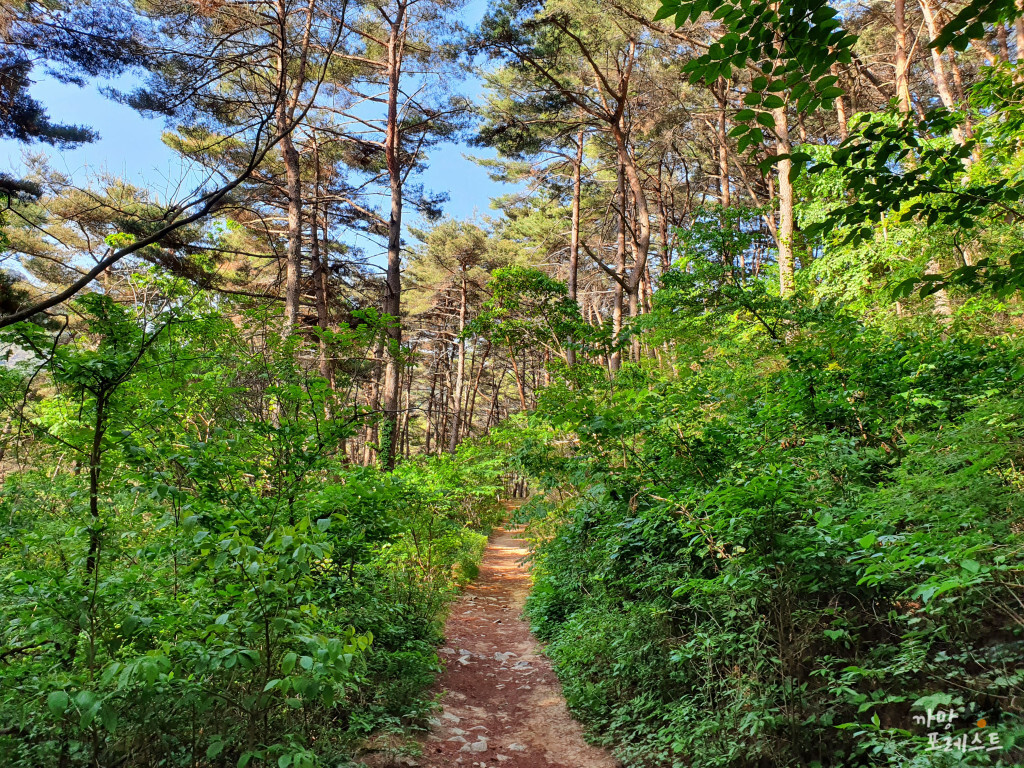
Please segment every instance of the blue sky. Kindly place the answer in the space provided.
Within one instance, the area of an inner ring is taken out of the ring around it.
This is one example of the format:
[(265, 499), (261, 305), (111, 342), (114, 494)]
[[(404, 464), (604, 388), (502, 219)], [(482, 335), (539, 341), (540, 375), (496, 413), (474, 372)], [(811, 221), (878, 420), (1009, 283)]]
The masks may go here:
[[(25, 151), (48, 155), (53, 168), (71, 175), (81, 184), (91, 175), (100, 172), (112, 174), (154, 191), (161, 198), (168, 198), (183, 175), (182, 164), (175, 154), (163, 144), (160, 137), (166, 126), (161, 119), (144, 118), (130, 108), (111, 101), (100, 93), (98, 83), (82, 88), (63, 84), (41, 77), (32, 90), (33, 95), (45, 104), (53, 121), (86, 125), (99, 133), (99, 140), (71, 150), (59, 150), (40, 144), (27, 146), (11, 140), (0, 140), (0, 171), (18, 171)], [(428, 169), (415, 179), (431, 191), (447, 191), (450, 199), (445, 206), (446, 215), (456, 218), (469, 218), (479, 215), (494, 215), (489, 206), (489, 199), (508, 191), (509, 187), (490, 181), (486, 170), (464, 157), (465, 152), (487, 157), (494, 154), (481, 149), (449, 144), (435, 148), (431, 153)], [(477, 24), (486, 9), (486, 0), (471, 0), (461, 15), (464, 24)], [(480, 81), (471, 77), (462, 85), (461, 92), (471, 96), (479, 95)], [(419, 223), (414, 216), (408, 223), (415, 226)]]

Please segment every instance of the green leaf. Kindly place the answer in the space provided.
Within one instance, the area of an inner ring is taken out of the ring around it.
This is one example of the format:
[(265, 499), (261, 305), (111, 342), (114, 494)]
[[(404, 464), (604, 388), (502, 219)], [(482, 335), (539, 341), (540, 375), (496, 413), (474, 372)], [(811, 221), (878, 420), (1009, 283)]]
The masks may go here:
[(877, 539), (876, 534), (868, 534), (860, 539), (858, 543), (863, 549), (867, 549), (874, 545)]
[(294, 669), (298, 658), (297, 654), (293, 652), (290, 652), (283, 657), (281, 665), (282, 672), (285, 674), (290, 674)]
[(62, 691), (52, 691), (47, 698), (47, 706), (53, 716), (59, 718), (64, 714), (70, 702), (70, 698), (66, 692)]
[(104, 727), (110, 734), (114, 734), (116, 731), (118, 720), (117, 712), (112, 708), (105, 704), (100, 709), (99, 714), (100, 720)]
[(658, 10), (653, 19), (653, 21), (659, 21), (674, 15), (678, 10), (679, 7), (677, 3), (666, 2), (661, 5)]
[(977, 574), (980, 570), (980, 564), (976, 561), (970, 559), (966, 559), (960, 562), (960, 567), (972, 574)]
[(91, 725), (99, 711), (101, 705), (101, 701), (92, 691), (80, 691), (75, 697), (75, 703), (81, 713), (79, 726), (83, 728), (87, 728)]

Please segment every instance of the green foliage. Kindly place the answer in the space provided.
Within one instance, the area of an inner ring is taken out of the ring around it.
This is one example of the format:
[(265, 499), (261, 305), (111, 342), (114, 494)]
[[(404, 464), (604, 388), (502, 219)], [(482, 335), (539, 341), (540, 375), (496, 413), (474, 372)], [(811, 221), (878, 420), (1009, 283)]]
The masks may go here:
[(812, 112), (820, 108), (831, 109), (835, 99), (844, 93), (831, 69), (837, 64), (849, 62), (857, 37), (843, 29), (839, 13), (824, 0), (791, 0), (781, 3), (743, 1), (711, 4), (704, 0), (663, 0), (654, 20), (673, 17), (676, 28), (695, 22), (706, 11), (722, 25), (725, 33), (704, 52), (685, 63), (682, 68), (692, 83), (704, 82), (710, 86), (720, 78), (731, 79), (735, 71), (756, 66), (762, 73), (754, 77), (730, 135), (738, 138), (737, 149), (743, 153), (749, 146), (762, 144), (776, 124), (771, 111), (793, 103), (798, 112)]
[[(10, 339), (34, 353), (22, 379), (13, 371), (10, 380), (23, 388), (41, 363), (49, 392), (43, 401), (29, 391), (24, 419), (35, 438), (29, 468), (6, 477), (0, 497), (0, 720), (0, 752), (9, 766), (86, 765), (334, 766), (349, 761), (372, 732), (398, 730), (422, 720), (432, 706), (425, 694), (439, 668), (435, 650), (445, 609), (456, 588), (474, 573), (487, 529), (496, 519), (499, 466), (471, 453), (403, 465), (395, 474), (346, 466), (339, 448), (363, 414), (340, 409), (329, 383), (297, 363), (299, 339), (273, 340), (261, 355), (247, 354), (247, 341), (235, 324), (208, 310), (203, 298), (167, 294), (147, 316), (92, 293), (77, 302), (87, 322), (71, 336), (25, 324), (11, 328)], [(2, 400), (9, 417), (23, 397)]]
[(568, 298), (565, 284), (553, 279), (539, 269), (517, 266), (511, 266), (495, 270), (488, 285), (491, 294), (482, 311), (467, 327), (467, 333), (477, 334), (507, 346), (513, 354), (529, 348), (546, 347), (562, 355), (567, 347), (580, 346), (583, 337), (592, 337), (591, 328), (583, 321), (578, 303)]
[[(1022, 484), (1018, 468), (1024, 449), (1024, 378), (1018, 342), (970, 332), (886, 328), (825, 304), (778, 299), (759, 280), (730, 278), (723, 266), (694, 256), (664, 280), (650, 324), (673, 347), (674, 365), (628, 365), (615, 381), (550, 387), (528, 429), (511, 433), (517, 467), (548, 492), (519, 512), (535, 541), (536, 586), (527, 606), (533, 625), (548, 645), (571, 707), (628, 766), (895, 766), (1019, 764), (1024, 740), (1021, 611)], [(973, 721), (985, 717), (1001, 742), (998, 752), (930, 752), (927, 731), (912, 720), (941, 701), (961, 714), (955, 733), (974, 733)]]

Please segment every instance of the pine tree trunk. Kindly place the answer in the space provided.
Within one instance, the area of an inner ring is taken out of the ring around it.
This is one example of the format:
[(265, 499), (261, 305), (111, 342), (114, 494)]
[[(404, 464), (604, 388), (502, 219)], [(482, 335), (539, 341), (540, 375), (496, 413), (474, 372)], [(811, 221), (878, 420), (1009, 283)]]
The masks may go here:
[[(778, 180), (779, 221), (777, 238), (778, 250), (778, 263), (780, 279), (780, 294), (784, 297), (791, 295), (795, 286), (795, 270), (793, 249), (794, 221), (794, 193), (790, 175), (793, 163), (788, 159), (781, 159), (776, 164)], [(789, 135), (787, 110), (785, 106), (772, 110), (775, 123), (775, 131), (777, 138), (776, 154), (788, 155), (792, 149)]]
[(461, 413), (465, 375), (466, 353), (466, 347), (465, 340), (462, 335), (465, 330), (467, 313), (467, 283), (465, 273), (464, 265), (460, 289), (459, 324), (459, 334), (457, 348), (457, 359), (453, 400), (454, 409), (448, 447), (450, 453), (455, 453), (459, 440), (461, 424)]
[[(957, 107), (951, 92), (941, 52), (938, 48), (930, 48), (933, 69), (932, 76), (937, 92), (944, 107), (951, 110)], [(930, 0), (919, 0), (919, 2), (930, 38), (933, 39), (938, 35), (938, 31)], [(952, 133), (954, 140), (962, 144), (964, 140), (963, 131), (958, 127), (954, 127)]]
[(1010, 62), (1008, 42), (1008, 34), (1006, 26), (1000, 22), (995, 25), (995, 31), (997, 43), (1001, 58), (1003, 62)]
[[(848, 121), (847, 107), (844, 96), (838, 96), (835, 100), (836, 115), (840, 139), (844, 141), (849, 138)], [(837, 65), (833, 64), (830, 69), (831, 75), (838, 78), (840, 73)]]
[[(1022, 54), (1024, 54), (1024, 17), (1018, 17), (1015, 21), (1016, 57), (1016, 63), (1020, 63)], [(1018, 11), (1024, 11), (1024, 0), (1017, 0), (1016, 5)]]
[[(291, 138), (291, 134), (287, 133), (281, 141), (282, 158), (285, 169), (285, 189), (287, 200), (287, 238), (286, 259), (285, 322), (283, 334), (286, 338), (292, 332), (297, 323), (301, 296), (301, 245), (302, 241), (301, 220), (301, 179), (298, 153)], [(283, 106), (279, 110), (279, 124), (287, 125), (287, 120)]]
[[(378, 339), (375, 345), (373, 378), (367, 393), (367, 406), (371, 413), (376, 413), (379, 407), (380, 397), (380, 386), (381, 382), (384, 350), (385, 345), (383, 339)], [(373, 462), (373, 449), (372, 444), (376, 442), (376, 428), (368, 424), (364, 431), (365, 436), (363, 448), (363, 466), (370, 466)]]
[(613, 374), (621, 369), (621, 351), (618, 346), (623, 325), (624, 293), (624, 285), (626, 262), (626, 227), (625, 223), (626, 209), (626, 200), (623, 168), (620, 163), (618, 174), (618, 212), (616, 250), (616, 274), (618, 278), (613, 283), (612, 334), (614, 343), (616, 347), (610, 358), (610, 368)]
[[(722, 209), (721, 219), (723, 231), (727, 225), (727, 216), (725, 210), (731, 206), (731, 195), (729, 171), (728, 136), (727, 116), (728, 100), (727, 83), (724, 78), (719, 77), (717, 84), (717, 88), (714, 93), (719, 106), (716, 133), (718, 144), (718, 190), (719, 202)], [(725, 268), (730, 276), (735, 272), (734, 255), (729, 247), (722, 255)]]
[(489, 354), (491, 350), (491, 342), (487, 341), (484, 351), (481, 357), (479, 369), (476, 374), (474, 383), (472, 389), (466, 423), (466, 434), (469, 435), (472, 431), (476, 400), (479, 392), (483, 374)]
[[(573, 167), (573, 195), (572, 199), (569, 271), (567, 284), (568, 296), (572, 301), (577, 301), (577, 289), (580, 243), (581, 196), (582, 186), (582, 165), (583, 161), (585, 133), (582, 127), (577, 135), (577, 149)], [(570, 367), (576, 364), (576, 351), (571, 346), (567, 351), (567, 362)]]
[(911, 101), (909, 87), (909, 72), (908, 49), (905, 7), (905, 0), (894, 0), (894, 17), (896, 50), (895, 73), (895, 81), (896, 95), (900, 111), (906, 114), (911, 111)]
[[(312, 275), (318, 328), (322, 331), (326, 331), (328, 327), (328, 313), (325, 272), (320, 250), (320, 241), (318, 229), (318, 209), (314, 201), (310, 231), (310, 254), (312, 265)], [(319, 340), (319, 371), (321, 376), (328, 380), (332, 389), (335, 385), (329, 358), (327, 341), (323, 333)]]
[(431, 371), (431, 378), (430, 391), (427, 403), (426, 418), (425, 451), (426, 455), (431, 455), (431, 441), (434, 429), (435, 396), (437, 377), (436, 369), (432, 366)]
[[(617, 122), (611, 125), (616, 144), (621, 170), (623, 171), (631, 193), (636, 210), (632, 240), (634, 248), (635, 258), (632, 271), (626, 278), (626, 293), (631, 294), (637, 293), (646, 266), (651, 240), (651, 229), (650, 213), (645, 190), (633, 159), (630, 155), (625, 135)], [(622, 216), (626, 216), (624, 204)]]
[(390, 31), (387, 51), (388, 69), (387, 124), (385, 136), (385, 161), (389, 177), (391, 200), (389, 220), (388, 251), (384, 311), (391, 319), (387, 330), (388, 342), (386, 350), (383, 402), (384, 416), (379, 440), (380, 458), (384, 470), (394, 470), (396, 458), (400, 376), (400, 361), (402, 334), (401, 321), (401, 240), (403, 205), (403, 178), (400, 158), (401, 142), (398, 108), (406, 27), (405, 20), (405, 3), (399, 3)]
[(582, 186), (582, 169), (585, 134), (581, 127), (577, 137), (577, 149), (573, 167), (573, 191), (571, 217), (570, 258), (567, 286), (569, 299), (577, 301), (577, 286), (580, 243), (581, 194)]
[[(301, 296), (301, 252), (302, 234), (301, 211), (302, 203), (300, 162), (290, 128), (293, 106), (289, 93), (288, 64), (284, 58), (288, 41), (283, 37), (277, 42), (280, 46), (277, 56), (278, 95), (275, 111), (277, 130), (284, 133), (280, 144), (282, 160), (285, 170), (285, 192), (287, 207), (286, 282), (285, 287), (285, 318), (282, 334), (285, 338), (292, 333), (297, 323)], [(277, 19), (282, 26), (282, 37), (286, 34), (284, 30), (285, 19), (288, 11), (284, 0), (277, 0), (276, 7)], [(307, 29), (312, 19), (307, 18)]]

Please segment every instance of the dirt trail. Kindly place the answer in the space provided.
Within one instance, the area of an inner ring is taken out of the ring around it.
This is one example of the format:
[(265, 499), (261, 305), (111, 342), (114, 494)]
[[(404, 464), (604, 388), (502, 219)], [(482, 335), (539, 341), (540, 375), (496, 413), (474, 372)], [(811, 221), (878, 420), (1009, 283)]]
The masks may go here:
[(530, 586), (528, 572), (519, 562), (528, 552), (515, 537), (516, 530), (502, 530), (491, 536), (477, 579), (453, 605), (446, 627), (447, 645), (440, 651), (448, 666), (438, 682), (444, 706), (417, 762), (424, 768), (450, 768), (454, 766), (502, 768), (616, 768), (617, 762), (601, 750), (585, 743), (580, 725), (571, 718), (549, 661), (541, 655), (527, 623), (519, 618)]

